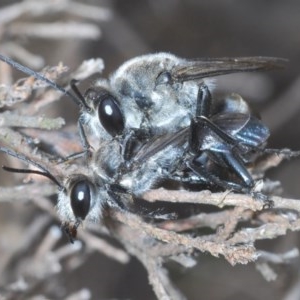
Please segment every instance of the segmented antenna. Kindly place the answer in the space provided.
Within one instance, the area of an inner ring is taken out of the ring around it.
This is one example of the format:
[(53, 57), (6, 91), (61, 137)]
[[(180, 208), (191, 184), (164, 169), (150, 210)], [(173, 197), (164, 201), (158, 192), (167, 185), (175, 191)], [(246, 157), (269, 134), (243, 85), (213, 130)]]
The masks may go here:
[(19, 159), (36, 167), (42, 170), (43, 171), (24, 169), (20, 169), (3, 166), (2, 167), (5, 171), (19, 173), (36, 174), (44, 176), (51, 180), (53, 182), (62, 190), (64, 189), (64, 186), (56, 179), (54, 175), (49, 172), (45, 167), (23, 155), (5, 147), (0, 147), (0, 152), (2, 152), (11, 156)]
[[(50, 86), (57, 90), (61, 91), (63, 94), (68, 95), (79, 107), (84, 106), (86, 110), (88, 108), (89, 108), (86, 104), (86, 103), (82, 95), (78, 91), (77, 97), (59, 85), (57, 84), (53, 81), (47, 78), (43, 75), (42, 74), (35, 71), (18, 63), (10, 58), (0, 54), (0, 60), (1, 60), (16, 69), (30, 76), (32, 76), (46, 83)], [(82, 97), (78, 97), (79, 93)]]

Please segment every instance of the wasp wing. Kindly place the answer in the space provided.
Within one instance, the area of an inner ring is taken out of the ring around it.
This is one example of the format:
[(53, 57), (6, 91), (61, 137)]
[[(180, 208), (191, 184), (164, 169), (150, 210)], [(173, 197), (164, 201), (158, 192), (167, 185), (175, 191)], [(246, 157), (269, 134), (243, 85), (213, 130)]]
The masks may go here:
[(154, 156), (161, 151), (165, 149), (170, 146), (179, 147), (177, 146), (182, 146), (188, 141), (189, 127), (186, 127), (174, 133), (170, 133), (155, 137), (146, 142), (139, 150), (134, 157), (134, 160), (136, 163), (145, 161)]
[(207, 77), (211, 77), (233, 73), (242, 72), (258, 71), (265, 70), (283, 68), (287, 62), (286, 59), (271, 57), (266, 57), (258, 56), (256, 57), (236, 57), (230, 58), (226, 57), (222, 58), (205, 58), (191, 61), (187, 60), (180, 64), (173, 70), (172, 75), (172, 80), (181, 82), (202, 79)]
[(235, 113), (230, 114), (218, 114), (212, 117), (211, 121), (222, 130), (222, 131), (231, 136), (238, 142), (251, 147), (258, 147), (265, 143), (268, 138), (270, 134), (268, 127), (265, 126), (262, 121), (255, 117), (249, 114)]
[[(211, 122), (217, 127), (226, 135), (228, 136), (228, 139), (250, 147), (258, 147), (265, 143), (269, 136), (269, 129), (257, 118), (249, 114), (234, 113), (228, 114), (217, 114), (211, 118)], [(170, 133), (152, 138), (143, 145), (135, 155), (133, 159), (135, 163), (139, 163), (149, 159), (161, 151), (170, 146), (179, 147), (185, 147), (184, 144), (188, 145), (187, 143), (189, 138), (190, 128), (186, 127), (174, 133)], [(220, 151), (226, 143), (218, 134), (208, 127), (204, 127), (198, 132), (199, 138), (202, 142), (201, 149), (204, 150)]]

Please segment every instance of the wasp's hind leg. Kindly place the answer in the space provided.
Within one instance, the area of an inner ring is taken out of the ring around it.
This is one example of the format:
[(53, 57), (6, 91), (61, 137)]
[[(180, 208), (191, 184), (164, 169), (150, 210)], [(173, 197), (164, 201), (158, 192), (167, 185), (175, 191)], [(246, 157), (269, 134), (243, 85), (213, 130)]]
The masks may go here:
[[(205, 178), (210, 185), (215, 186), (221, 188), (225, 190), (233, 190), (233, 191), (247, 194), (251, 194), (252, 189), (254, 186), (254, 182), (250, 174), (247, 169), (242, 162), (231, 153), (212, 153), (206, 152), (205, 156), (212, 158), (215, 163), (215, 167), (212, 171), (208, 169), (208, 160), (204, 162), (198, 158), (195, 158), (188, 162), (187, 166), (190, 169), (201, 178)], [(238, 182), (234, 182), (230, 180), (230, 172), (235, 174), (239, 178)], [(228, 174), (223, 178), (221, 178), (220, 173), (226, 173), (228, 170)], [(223, 172), (219, 172), (219, 170)]]
[(196, 119), (198, 117), (204, 116), (205, 117), (209, 117), (211, 108), (212, 98), (211, 94), (208, 88), (205, 84), (201, 84), (199, 88), (197, 97), (196, 116), (195, 114)]
[(81, 121), (79, 121), (78, 124), (79, 133), (80, 137), (81, 144), (83, 148), (83, 150), (72, 154), (65, 157), (54, 159), (51, 161), (56, 163), (58, 163), (57, 164), (69, 162), (79, 158), (85, 157), (86, 159), (90, 159), (92, 155), (92, 152), (93, 148), (89, 143), (84, 129)]

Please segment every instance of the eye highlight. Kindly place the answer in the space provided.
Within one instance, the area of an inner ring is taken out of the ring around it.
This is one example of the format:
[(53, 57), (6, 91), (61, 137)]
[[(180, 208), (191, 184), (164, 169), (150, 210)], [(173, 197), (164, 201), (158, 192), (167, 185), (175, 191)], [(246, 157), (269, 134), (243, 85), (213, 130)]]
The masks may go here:
[(86, 180), (82, 180), (77, 182), (76, 182), (71, 189), (70, 201), (73, 212), (76, 218), (83, 220), (85, 219), (89, 212), (90, 208), (91, 198), (90, 183)]

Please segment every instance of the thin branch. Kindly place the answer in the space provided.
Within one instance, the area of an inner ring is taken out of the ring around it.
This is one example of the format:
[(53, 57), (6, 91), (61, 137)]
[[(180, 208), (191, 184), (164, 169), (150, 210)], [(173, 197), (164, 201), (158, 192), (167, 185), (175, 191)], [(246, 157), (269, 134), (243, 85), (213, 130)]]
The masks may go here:
[(15, 113), (14, 113), (7, 111), (6, 112), (0, 113), (0, 127), (19, 127), (34, 128), (50, 130), (56, 130), (61, 128), (65, 123), (64, 119), (62, 118), (50, 119), (51, 118), (42, 117), (36, 118), (38, 117), (21, 116)]
[[(261, 200), (255, 199), (250, 195), (244, 194), (240, 194), (232, 193), (229, 191), (218, 193), (213, 193), (208, 190), (197, 192), (192, 192), (184, 190), (179, 191), (175, 190), (155, 189), (157, 190), (149, 190), (143, 194), (143, 199), (144, 199), (150, 202), (161, 201), (166, 201), (174, 203), (187, 203), (204, 204), (217, 206), (221, 208), (228, 206), (235, 206), (242, 207), (246, 209), (250, 209), (254, 211), (260, 211), (265, 207), (266, 203)], [(292, 199), (275, 196), (270, 196), (269, 198), (273, 203), (272, 208), (284, 209), (288, 209), (295, 210), (300, 212), (300, 201), (296, 199)]]
[(219, 255), (223, 255), (232, 265), (239, 263), (244, 264), (257, 259), (257, 255), (255, 249), (252, 245), (238, 246), (232, 246), (225, 242), (215, 242), (208, 240), (204, 237), (194, 237), (187, 235), (178, 234), (174, 232), (160, 229), (153, 225), (145, 222), (137, 216), (128, 213), (124, 214), (118, 211), (112, 211), (112, 218), (117, 220), (125, 224), (132, 229), (136, 230), (152, 237), (160, 241), (165, 243), (169, 243), (177, 246), (184, 245), (187, 249), (194, 248), (202, 252), (208, 251), (214, 256), (218, 257)]
[(95, 40), (101, 37), (101, 33), (100, 29), (97, 25), (79, 23), (75, 22), (64, 23), (60, 22), (52, 23), (34, 23), (16, 22), (8, 27), (8, 34), (15, 35), (20, 35), (27, 36), (32, 38), (55, 39), (64, 39), (68, 38), (85, 39), (90, 39)]
[(253, 199), (251, 196), (244, 194), (236, 194), (229, 191), (218, 193), (214, 193), (208, 190), (204, 190), (200, 192), (192, 192), (184, 190), (177, 191), (177, 190), (168, 190), (160, 188), (160, 189), (146, 191), (143, 195), (143, 199), (144, 199), (150, 202), (161, 201), (165, 201), (175, 203), (187, 203), (204, 204), (217, 206), (221, 208), (228, 206), (237, 206), (253, 210), (253, 211), (262, 210), (265, 204), (264, 205), (263, 201)]

